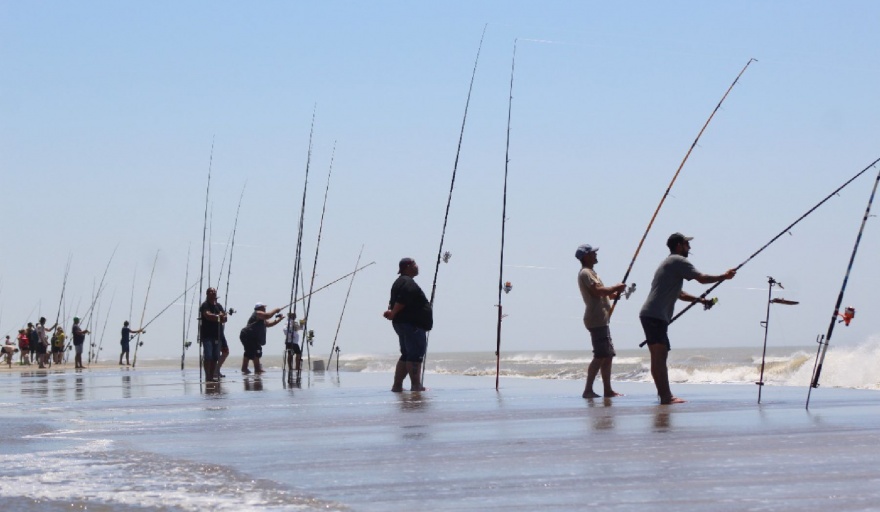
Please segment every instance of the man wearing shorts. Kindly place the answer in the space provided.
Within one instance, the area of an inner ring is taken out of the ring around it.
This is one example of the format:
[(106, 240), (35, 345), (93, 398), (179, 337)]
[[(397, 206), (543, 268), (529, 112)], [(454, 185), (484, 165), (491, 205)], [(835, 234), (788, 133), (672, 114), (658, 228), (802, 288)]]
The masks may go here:
[(402, 258), (399, 263), (399, 276), (392, 285), (388, 309), (382, 314), (385, 318), (392, 321), (392, 325), (399, 338), (399, 343), (401, 354), (396, 366), (392, 390), (394, 392), (401, 392), (404, 379), (409, 375), (412, 391), (424, 391), (421, 378), (422, 366), (427, 348), (427, 332), (431, 330), (433, 323), (432, 307), (424, 293), (413, 278), (419, 274), (418, 264), (411, 258)]
[(578, 246), (575, 255), (582, 267), (578, 274), (578, 284), (585, 306), (584, 323), (590, 335), (593, 349), (593, 358), (588, 368), (585, 388), (583, 394), (583, 398), (596, 398), (600, 396), (593, 391), (593, 384), (597, 374), (601, 373), (603, 384), (603, 395), (607, 397), (622, 396), (611, 388), (611, 370), (613, 357), (616, 355), (609, 328), (609, 315), (611, 307), (609, 297), (617, 295), (625, 290), (626, 285), (622, 282), (606, 288), (593, 268), (598, 262), (598, 247), (594, 248), (588, 244)]
[(297, 322), (295, 313), (292, 312), (288, 314), (288, 322), (284, 329), (285, 339), (285, 350), (287, 361), (287, 365), (288, 369), (294, 371), (298, 374), (301, 370), (302, 356), (302, 351), (299, 342), (301, 325)]
[(206, 293), (206, 300), (200, 305), (200, 339), (203, 349), (204, 369), (206, 382), (214, 382), (219, 381), (215, 373), (220, 356), (222, 331), (220, 326), (227, 321), (227, 315), (221, 304), (217, 300), (217, 292), (215, 288), (207, 288)]
[(72, 331), (73, 341), (75, 352), (75, 368), (80, 369), (84, 368), (82, 361), (83, 346), (84, 344), (86, 334), (90, 334), (90, 331), (84, 330), (80, 327), (80, 320), (78, 317), (74, 317)]
[(730, 269), (722, 274), (713, 276), (699, 273), (688, 259), (691, 238), (677, 232), (669, 236), (667, 244), (671, 254), (662, 261), (655, 272), (649, 293), (639, 315), (651, 357), (651, 373), (655, 383), (661, 404), (670, 404), (685, 403), (682, 399), (673, 396), (669, 384), (667, 362), (668, 353), (671, 348), (667, 332), (668, 326), (672, 320), (676, 300), (702, 304), (711, 308), (711, 300), (691, 295), (682, 290), (684, 280), (696, 280), (702, 284), (714, 283), (733, 278), (737, 269)]

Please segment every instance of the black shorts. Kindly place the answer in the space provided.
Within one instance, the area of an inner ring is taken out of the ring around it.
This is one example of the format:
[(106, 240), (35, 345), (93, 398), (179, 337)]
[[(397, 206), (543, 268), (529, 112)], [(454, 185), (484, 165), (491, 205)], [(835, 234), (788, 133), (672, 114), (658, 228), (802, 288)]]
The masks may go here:
[(287, 350), (291, 350), (294, 354), (298, 355), (302, 355), (302, 350), (299, 344), (295, 343), (285, 343), (285, 346)]
[(249, 343), (244, 345), (244, 357), (250, 359), (256, 359), (262, 357), (262, 345), (259, 343)]
[(646, 342), (649, 346), (656, 344), (662, 344), (666, 346), (667, 350), (671, 350), (671, 347), (667, 332), (669, 323), (659, 319), (647, 317), (639, 317), (646, 337)]
[(610, 329), (607, 325), (602, 327), (592, 328), (588, 328), (591, 338), (593, 349), (593, 356), (599, 358), (607, 358), (616, 356), (616, 354), (610, 333)]

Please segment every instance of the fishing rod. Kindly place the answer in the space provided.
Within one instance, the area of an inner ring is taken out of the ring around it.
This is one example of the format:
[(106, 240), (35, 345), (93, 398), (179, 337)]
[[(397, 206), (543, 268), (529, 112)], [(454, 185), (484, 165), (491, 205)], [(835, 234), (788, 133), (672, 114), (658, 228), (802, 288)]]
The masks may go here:
[[(461, 149), (468, 111), (477, 69), (481, 49), (488, 24), (485, 24), (482, 32), (475, 59), (467, 96), (455, 158), (453, 168), (450, 186), (441, 234), (440, 242), (438, 250), (429, 303), (433, 309), (435, 298), (437, 281), (441, 259), (448, 262), (450, 254), (443, 255), (443, 249), (450, 208), (460, 156)], [(427, 345), (427, 337), (426, 338), (426, 353), (423, 359), (422, 370), (422, 383), (424, 383), (424, 375), (426, 367)]]
[(182, 297), (183, 297), (198, 284), (198, 281), (195, 281), (186, 288), (182, 293), (178, 295), (167, 305), (140, 327), (140, 330), (146, 329), (152, 323), (156, 320), (172, 306)]
[(334, 141), (328, 173), (319, 226), (316, 244), (310, 283), (309, 296), (304, 308), (304, 315), (303, 332), (306, 336), (303, 337), (305, 347), (306, 345), (307, 363), (311, 371), (310, 349), (311, 341), (307, 335), (310, 331), (308, 329), (308, 324), (310, 316), (312, 295), (314, 289), (319, 251), (322, 235), (324, 221), (334, 160), (335, 160), (336, 141)]
[[(337, 372), (338, 370), (338, 364), (339, 360), (337, 342), (338, 337), (341, 327), (343, 317), (353, 284), (355, 275), (353, 274), (349, 284), (348, 290), (342, 308), (333, 341), (330, 354), (327, 364), (328, 371), (335, 351), (337, 355)], [(364, 247), (363, 244), (357, 258), (355, 268), (359, 266)]]
[(67, 261), (59, 303), (58, 310), (56, 316), (55, 323), (56, 329), (61, 318), (61, 311), (63, 304), (66, 287), (72, 258), (72, 253), (69, 253)]
[[(207, 230), (210, 186), (214, 144), (213, 136), (209, 161), (209, 165), (205, 198), (205, 206), (203, 226), (202, 251), (199, 284), (199, 297), (203, 297), (204, 262), (205, 264), (205, 246)], [(200, 308), (198, 316), (197, 335), (197, 340), (199, 348), (199, 360), (200, 368), (199, 375), (201, 384), (202, 378), (203, 359), (204, 359), (202, 347), (201, 334), (201, 327), (202, 321)]]
[(101, 293), (105, 288), (104, 282), (109, 269), (112, 262), (117, 251), (119, 244), (117, 244), (114, 249), (109, 260), (105, 268), (100, 281), (98, 285), (98, 292), (94, 297), (89, 307), (86, 312), (81, 316), (84, 320), (86, 316), (92, 317), (90, 315)]
[[(311, 122), (308, 147), (301, 207), (298, 226), (297, 238), (294, 261), (294, 268), (291, 289), (291, 294), (290, 298), (291, 302), (288, 306), (288, 316), (296, 314), (296, 301), (294, 299), (299, 292), (299, 286), (302, 280), (301, 258), (302, 252), (302, 240), (304, 225), (304, 218), (307, 194), (308, 180), (313, 144), (314, 127), (316, 115), (316, 104), (313, 108), (313, 114)], [(284, 361), (287, 360), (289, 349), (285, 345)]]
[(183, 296), (183, 308), (182, 331), (182, 344), (181, 367), (182, 372), (185, 367), (185, 355), (188, 347), (187, 340), (187, 293), (189, 289), (187, 286), (189, 279), (189, 268), (191, 249), (191, 242), (188, 246), (186, 270), (185, 273), (185, 288)]
[[(230, 281), (232, 264), (237, 227), (241, 205), (247, 182), (245, 182), (242, 189), (236, 211), (233, 229), (231, 236), (231, 242), (229, 246), (229, 264), (227, 268), (227, 278), (224, 299), (224, 303), (228, 309), (229, 305), (228, 300)], [(231, 316), (234, 312), (230, 307), (228, 312)], [(221, 263), (221, 276), (223, 266)], [(219, 277), (218, 279), (218, 288), (219, 286)], [(224, 255), (224, 261), (225, 259), (225, 253)]]
[[(645, 231), (640, 240), (623, 278), (622, 283), (626, 283), (635, 262), (650, 230), (673, 185), (703, 133), (726, 98), (751, 63), (757, 59), (751, 58), (742, 69), (726, 91), (706, 121), (681, 162), (660, 201), (651, 218)], [(620, 298), (620, 294), (616, 294), (608, 314), (609, 320)], [(624, 295), (628, 298), (635, 289), (634, 283)]]
[(432, 286), (430, 301), (432, 308), (435, 300), (437, 277), (438, 275), (440, 262), (443, 257), (443, 246), (454, 187), (461, 149), (468, 111), (479, 58), (483, 41), (488, 24), (485, 24), (482, 33), (478, 47), (465, 105), (464, 112), (453, 168), (451, 181), (444, 219)]
[(154, 275), (159, 253), (158, 249), (153, 262), (153, 263), (144, 302), (140, 323), (139, 332), (137, 336), (135, 347), (135, 351), (133, 356), (131, 368), (135, 368), (136, 366), (138, 351), (139, 346), (142, 344), (140, 340), (144, 327), (144, 319), (150, 291)]
[[(110, 311), (112, 311), (112, 307), (115, 297), (115, 291), (111, 296), (111, 300), (106, 314), (104, 323), (101, 332), (97, 349), (94, 354), (94, 362), (98, 363), (98, 357), (103, 348), (103, 342), (109, 318), (110, 318)], [(91, 359), (88, 364), (90, 366)]]
[(880, 172), (878, 172), (872, 190), (854, 245), (843, 281), (826, 334), (824, 339), (820, 336), (816, 362), (814, 366), (811, 383), (808, 389), (808, 394), (806, 402), (806, 409), (809, 409), (810, 398), (812, 389), (819, 387), (819, 381), (828, 347), (830, 343), (834, 328), (840, 316), (840, 309), (855, 258), (864, 230), (880, 180)]
[[(375, 261), (369, 263), (358, 268), (354, 271), (344, 275), (314, 290), (309, 294), (303, 296), (295, 300), (294, 302), (299, 302), (312, 295), (316, 294), (321, 291), (338, 282), (361, 271), (370, 266), (375, 264)], [(294, 304), (292, 303), (280, 307), (280, 309), (288, 308)]]
[(496, 366), (496, 379), (495, 386), (497, 391), (499, 387), (500, 371), (500, 354), (502, 323), (503, 316), (502, 311), (502, 291), (504, 290), (503, 273), (506, 217), (507, 192), (509, 159), (510, 133), (512, 106), (516, 48), (517, 42), (515, 38), (513, 49), (510, 83), (508, 112), (505, 157), (502, 209), (501, 240), (499, 266), (497, 317)]
[[(844, 188), (867, 171), (872, 168), (880, 161), (879, 157), (870, 164), (829, 194), (823, 199), (793, 222), (781, 231), (768, 242), (756, 251), (744, 261), (733, 269), (737, 271), (785, 234), (789, 233), (790, 229), (807, 217), (827, 201), (839, 193)], [(699, 297), (700, 300), (704, 299), (724, 281), (719, 281), (705, 291)], [(700, 301), (689, 304), (672, 318), (670, 323), (672, 323), (692, 307)]]

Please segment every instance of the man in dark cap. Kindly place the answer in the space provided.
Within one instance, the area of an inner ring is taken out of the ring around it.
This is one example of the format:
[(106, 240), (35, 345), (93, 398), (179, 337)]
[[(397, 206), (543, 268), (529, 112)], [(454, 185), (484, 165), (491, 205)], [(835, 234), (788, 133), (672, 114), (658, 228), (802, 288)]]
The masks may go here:
[(392, 325), (399, 338), (401, 356), (396, 365), (392, 391), (401, 393), (404, 379), (409, 375), (412, 391), (425, 391), (421, 379), (422, 366), (427, 348), (427, 332), (431, 330), (433, 325), (432, 308), (425, 295), (413, 278), (419, 274), (419, 267), (413, 258), (402, 258), (399, 263), (399, 276), (392, 285), (388, 309), (382, 314), (385, 318), (392, 321)]
[(203, 357), (206, 382), (216, 382), (218, 379), (215, 372), (220, 355), (221, 346), (222, 326), (227, 320), (227, 315), (225, 309), (217, 300), (217, 290), (210, 286), (206, 291), (206, 300), (200, 305), (200, 340), (203, 350)]
[(612, 340), (609, 326), (611, 305), (609, 297), (618, 295), (625, 290), (626, 284), (620, 283), (606, 287), (592, 267), (598, 262), (597, 249), (587, 244), (578, 247), (575, 254), (576, 258), (581, 262), (582, 267), (578, 275), (578, 285), (585, 304), (584, 324), (590, 334), (594, 357), (589, 366), (587, 372), (586, 384), (582, 398), (596, 398), (601, 397), (593, 391), (593, 384), (597, 374), (601, 371), (603, 386), (603, 393), (605, 397), (621, 396), (611, 388), (611, 368), (613, 358), (616, 354)]
[(676, 300), (702, 304), (711, 308), (712, 301), (691, 295), (682, 290), (684, 280), (696, 280), (702, 284), (714, 283), (733, 278), (737, 269), (730, 269), (719, 275), (709, 275), (700, 273), (688, 260), (691, 238), (677, 232), (669, 236), (667, 244), (671, 254), (662, 261), (655, 272), (649, 293), (640, 313), (640, 319), (651, 356), (651, 372), (662, 404), (685, 403), (682, 399), (673, 396), (669, 384), (667, 364), (668, 353), (671, 348), (667, 332), (672, 319)]

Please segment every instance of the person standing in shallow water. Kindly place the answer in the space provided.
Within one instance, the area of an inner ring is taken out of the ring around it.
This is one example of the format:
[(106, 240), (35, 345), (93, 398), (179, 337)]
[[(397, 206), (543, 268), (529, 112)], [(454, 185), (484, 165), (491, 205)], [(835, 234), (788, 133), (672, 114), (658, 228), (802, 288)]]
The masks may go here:
[(121, 346), (121, 352), (119, 360), (119, 365), (123, 365), (122, 360), (124, 355), (126, 361), (125, 365), (130, 367), (129, 359), (130, 343), (133, 334), (146, 333), (143, 329), (131, 331), (129, 321), (125, 321), (121, 330), (121, 338), (120, 342)]
[(83, 347), (86, 335), (91, 333), (89, 330), (83, 330), (80, 325), (80, 320), (78, 317), (74, 317), (72, 331), (73, 342), (75, 353), (75, 369), (83, 369), (82, 359)]
[(691, 295), (682, 290), (684, 280), (696, 280), (702, 284), (714, 283), (733, 278), (736, 274), (736, 269), (730, 269), (722, 274), (713, 276), (699, 273), (688, 259), (691, 238), (677, 232), (669, 236), (667, 244), (671, 254), (662, 261), (655, 272), (649, 293), (639, 315), (651, 356), (651, 373), (655, 383), (661, 404), (673, 404), (682, 403), (686, 401), (672, 395), (669, 383), (667, 363), (668, 353), (671, 348), (667, 332), (672, 319), (676, 300), (702, 304), (711, 308), (712, 301)]
[(399, 338), (401, 356), (396, 365), (392, 391), (400, 393), (403, 389), (403, 382), (408, 374), (410, 378), (412, 391), (425, 391), (421, 379), (422, 367), (427, 348), (427, 332), (433, 328), (432, 307), (421, 288), (413, 281), (420, 271), (417, 263), (411, 258), (402, 258), (399, 263), (399, 276), (392, 285), (388, 309), (382, 314), (385, 318), (392, 321), (392, 325)]
[(601, 373), (603, 384), (603, 393), (605, 397), (622, 396), (611, 388), (611, 373), (612, 361), (616, 354), (612, 340), (609, 326), (611, 306), (609, 296), (617, 296), (626, 289), (625, 283), (619, 283), (609, 287), (605, 287), (598, 275), (593, 269), (594, 265), (598, 263), (597, 253), (599, 249), (586, 244), (578, 247), (575, 254), (576, 258), (581, 262), (582, 267), (578, 275), (578, 284), (585, 306), (584, 323), (590, 335), (593, 349), (593, 359), (588, 367), (586, 383), (582, 398), (596, 398), (600, 396), (593, 391), (593, 384), (597, 374)]
[(261, 364), (262, 348), (266, 343), (266, 332), (267, 328), (275, 326), (283, 320), (283, 315), (280, 314), (281, 308), (276, 308), (267, 312), (267, 306), (259, 301), (255, 306), (252, 314), (247, 323), (247, 328), (252, 331), (249, 342), (245, 346), (245, 353), (242, 366), (242, 373), (246, 374), (250, 373), (247, 368), (249, 359), (254, 361), (254, 373), (258, 375), (265, 373)]
[(220, 356), (222, 331), (221, 325), (227, 321), (227, 316), (223, 307), (217, 300), (217, 292), (215, 288), (207, 288), (206, 293), (206, 300), (200, 305), (200, 336), (203, 352), (205, 378), (206, 382), (214, 382), (218, 380), (215, 373)]

